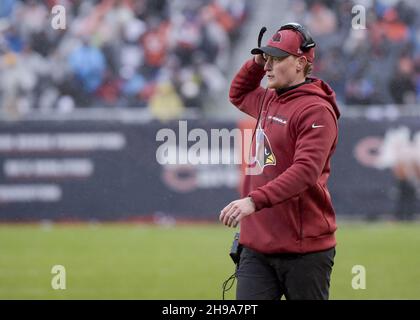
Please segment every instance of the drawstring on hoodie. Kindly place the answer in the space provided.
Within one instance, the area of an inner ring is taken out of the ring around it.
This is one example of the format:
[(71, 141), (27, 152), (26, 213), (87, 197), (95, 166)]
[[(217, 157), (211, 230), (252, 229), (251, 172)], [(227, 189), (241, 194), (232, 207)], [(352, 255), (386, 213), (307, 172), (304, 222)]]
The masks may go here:
[(252, 151), (253, 140), (255, 136), (256, 131), (259, 123), (262, 112), (263, 107), (264, 105), (266, 94), (268, 90), (268, 88), (266, 88), (265, 91), (262, 102), (260, 106), (259, 112), (257, 120), (252, 137), (251, 141), (251, 145), (250, 152)]
[(263, 107), (264, 105), (265, 99), (267, 92), (268, 88), (266, 88), (264, 94), (261, 105), (260, 106), (259, 112), (256, 124), (254, 128), (253, 133), (251, 140), (248, 156), (248, 159), (251, 159), (252, 150), (253, 142), (260, 119), (262, 112)]

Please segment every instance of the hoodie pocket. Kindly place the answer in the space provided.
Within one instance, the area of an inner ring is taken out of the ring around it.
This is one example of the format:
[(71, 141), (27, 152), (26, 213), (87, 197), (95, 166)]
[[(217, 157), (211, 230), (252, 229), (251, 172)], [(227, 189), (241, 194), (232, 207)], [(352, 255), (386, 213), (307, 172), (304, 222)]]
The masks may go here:
[(303, 217), (300, 202), (300, 196), (296, 196), (291, 199), (293, 210), (292, 212), (295, 213), (294, 215), (296, 223), (296, 236), (298, 240), (302, 240), (303, 238)]
[(301, 234), (302, 238), (316, 238), (331, 233), (333, 230), (329, 216), (334, 215), (326, 192), (320, 184), (317, 184), (305, 193), (300, 202), (300, 213), (302, 228), (302, 232)]
[(328, 200), (327, 193), (323, 186), (319, 184), (316, 185), (321, 189), (323, 194), (324, 204), (322, 212), (322, 215), (324, 219), (327, 226), (328, 232), (331, 232), (331, 229), (330, 224), (326, 216), (326, 212), (325, 211), (327, 208), (329, 203)]
[(323, 192), (324, 198), (324, 210), (322, 211), (323, 215), (324, 218), (328, 227), (329, 232), (334, 232), (337, 228), (336, 226), (335, 213), (334, 209), (332, 205), (332, 202), (330, 194), (328, 190), (325, 186), (321, 185), (319, 185), (319, 186)]

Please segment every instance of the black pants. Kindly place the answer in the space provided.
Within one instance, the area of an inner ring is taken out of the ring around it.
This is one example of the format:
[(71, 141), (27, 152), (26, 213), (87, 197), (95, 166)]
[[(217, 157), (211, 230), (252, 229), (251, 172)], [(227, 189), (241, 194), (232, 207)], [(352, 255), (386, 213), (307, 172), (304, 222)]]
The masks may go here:
[(248, 248), (244, 247), (241, 253), (240, 260), (237, 272), (237, 287), (236, 298), (239, 300), (272, 300), (281, 299), (283, 294), (287, 300), (327, 300), (329, 296), (330, 277), (335, 255), (335, 247), (324, 251), (304, 254), (262, 254)]

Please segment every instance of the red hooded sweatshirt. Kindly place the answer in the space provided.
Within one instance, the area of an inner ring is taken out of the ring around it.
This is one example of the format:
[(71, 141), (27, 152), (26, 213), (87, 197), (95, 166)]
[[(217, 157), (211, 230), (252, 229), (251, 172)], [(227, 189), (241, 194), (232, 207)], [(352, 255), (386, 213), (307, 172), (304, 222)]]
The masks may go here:
[(335, 99), (335, 94), (331, 88), (320, 79), (310, 78), (303, 84), (290, 89), (284, 92), (261, 88), (260, 83), (265, 73), (263, 67), (258, 65), (253, 59), (246, 62), (232, 81), (229, 95), (232, 103), (242, 111), (259, 120), (258, 129), (253, 139), (253, 173), (245, 175), (242, 196), (251, 196), (258, 210), (241, 221), (240, 243), (261, 253), (306, 253), (329, 249), (336, 245), (335, 234), (336, 227), (335, 214), (327, 186), (327, 182), (330, 172), (330, 159), (336, 147), (338, 135), (337, 120), (340, 114)]

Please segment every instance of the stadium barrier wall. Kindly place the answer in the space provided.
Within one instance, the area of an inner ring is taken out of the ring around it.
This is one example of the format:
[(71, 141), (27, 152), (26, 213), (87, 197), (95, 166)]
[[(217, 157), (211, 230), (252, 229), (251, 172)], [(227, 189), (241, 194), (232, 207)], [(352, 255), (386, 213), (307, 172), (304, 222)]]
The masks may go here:
[[(225, 205), (239, 196), (238, 185), (241, 180), (241, 166), (232, 164), (182, 165), (162, 165), (157, 162), (156, 151), (165, 142), (156, 140), (157, 133), (163, 128), (169, 128), (179, 137), (180, 123), (176, 121), (164, 124), (154, 121), (145, 124), (103, 120), (99, 121), (0, 121), (0, 221), (19, 221), (49, 219), (54, 220), (121, 220), (142, 217), (168, 217), (216, 220), (220, 211)], [(387, 133), (398, 128), (406, 128), (410, 133), (412, 152), (416, 150), (414, 134), (420, 131), (420, 121), (416, 118), (403, 118), (375, 121), (360, 118), (352, 119), (343, 118), (340, 124), (340, 141), (333, 160), (329, 186), (335, 208), (338, 215), (360, 215), (374, 216), (386, 213), (392, 213), (395, 208), (398, 191), (398, 184), (391, 167), (379, 163), (380, 148)], [(225, 129), (232, 130), (239, 125), (232, 121), (188, 120), (188, 133), (195, 129), (203, 129), (210, 135), (212, 129)], [(211, 149), (211, 141), (206, 141), (209, 153), (216, 152), (215, 148)], [(188, 142), (187, 149), (197, 142), (193, 140)], [(415, 209), (419, 212), (419, 202), (417, 198)]]

